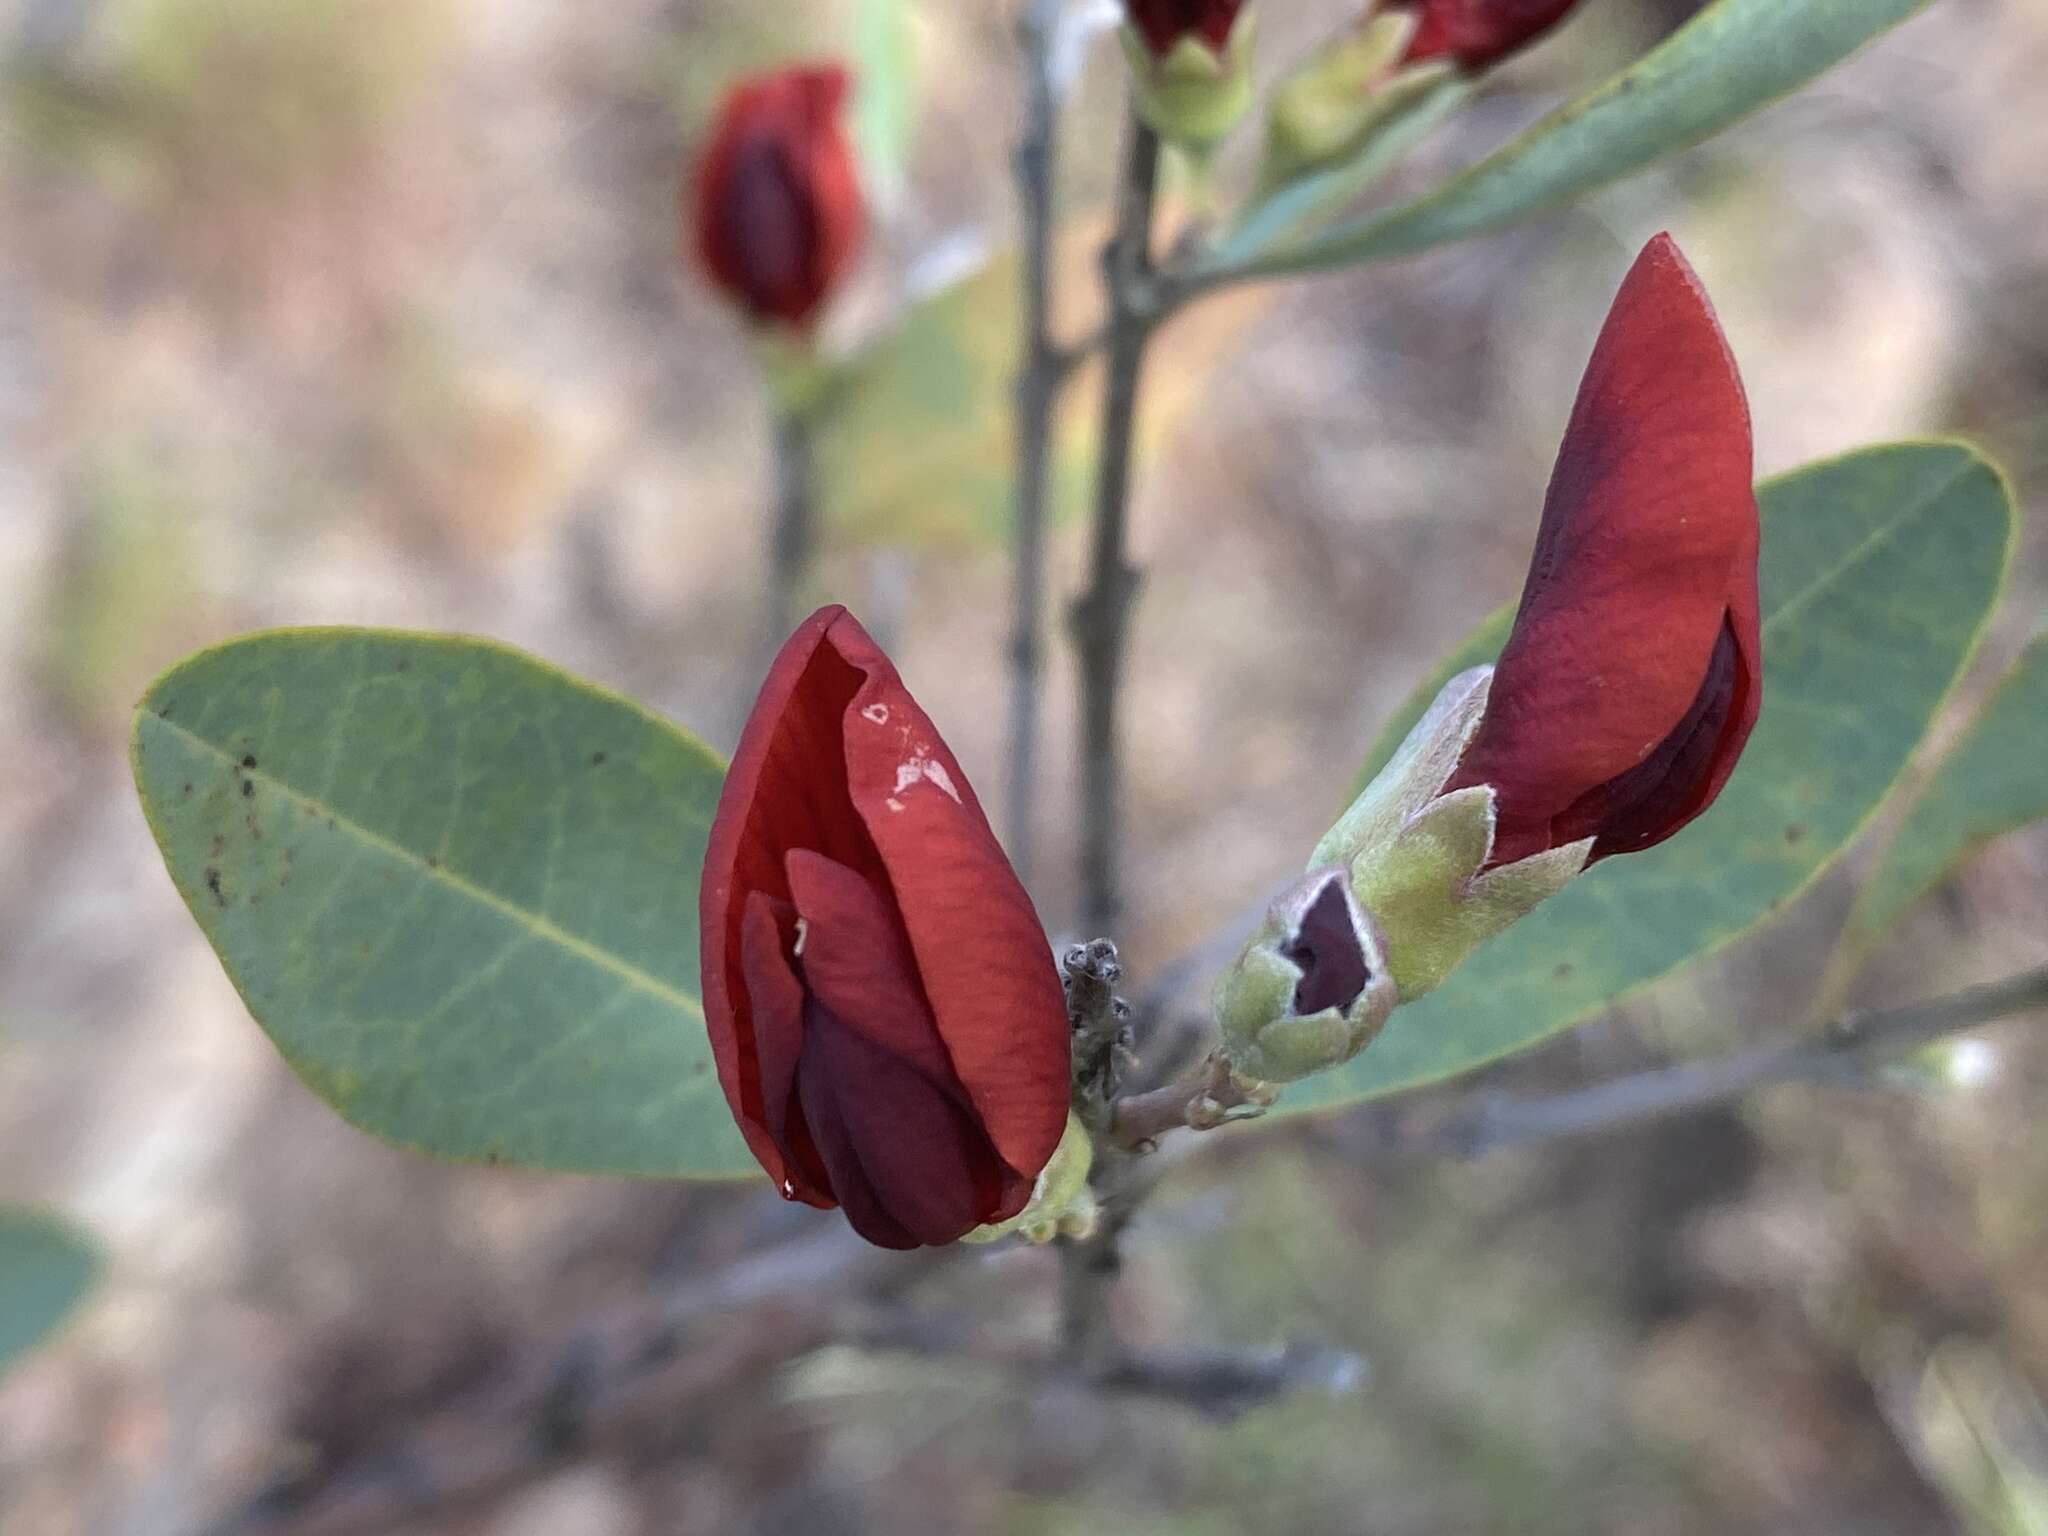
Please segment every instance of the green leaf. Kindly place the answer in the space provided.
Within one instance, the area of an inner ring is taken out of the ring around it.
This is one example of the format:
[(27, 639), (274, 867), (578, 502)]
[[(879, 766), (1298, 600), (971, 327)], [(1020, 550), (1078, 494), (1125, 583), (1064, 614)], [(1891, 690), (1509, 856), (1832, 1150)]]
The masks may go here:
[[(966, 544), (995, 542), (1003, 536), (1011, 518), (1013, 401), (1012, 380), (1021, 360), (1015, 254), (1006, 251), (962, 279), (909, 306), (897, 328), (847, 367), (834, 384), (832, 406), (818, 430), (819, 483), (835, 533), (864, 541)], [(1077, 454), (1061, 452), (1055, 456), (1056, 488), (1078, 490), (1085, 461)]]
[(102, 1266), (97, 1249), (84, 1235), (50, 1215), (32, 1210), (0, 1206), (0, 1373), (49, 1335), (95, 1284)]
[(1562, 109), (1423, 197), (1345, 221), (1297, 243), (1271, 244), (1285, 223), (1257, 217), (1221, 240), (1194, 269), (1197, 278), (1248, 268), (1260, 274), (1298, 272), (1391, 259), (1499, 229), (1582, 195), (1716, 134), (1757, 109), (1799, 87), (1926, 4), (1929, 0), (1716, 0), (1656, 48), (1588, 95)]
[[(1613, 1004), (1758, 926), (1812, 882), (1853, 840), (1890, 791), (1975, 648), (2004, 580), (2016, 526), (2010, 495), (1997, 472), (1964, 444), (1922, 443), (1882, 446), (1802, 469), (1762, 484), (1763, 711), (1740, 764), (1713, 810), (1652, 851), (1609, 859), (1479, 951), (1431, 995), (1397, 1010), (1379, 1041), (1341, 1069), (1290, 1087), (1281, 1111), (1331, 1108), (1448, 1078), (1527, 1047), (1602, 1013)], [(1382, 762), (1446, 676), (1496, 655), (1512, 617), (1506, 608), (1493, 615), (1401, 712), (1372, 756)]]
[(340, 629), (267, 632), (191, 656), (154, 683), (135, 714), (131, 761), (146, 813), (170, 873), (246, 1004), (305, 1083), (355, 1125), (390, 1142), (447, 1158), (569, 1171), (711, 1177), (753, 1170), (717, 1084), (699, 1001), (696, 898), (707, 827), (723, 780), (719, 759), (701, 743), (634, 704), (504, 646), (472, 638)]
[(853, 132), (867, 196), (880, 208), (892, 207), (901, 197), (913, 132), (915, 111), (916, 67), (907, 0), (857, 0), (852, 17), (851, 53), (855, 77)]
[(2048, 633), (2036, 638), (1998, 685), (1961, 738), (1940, 761), (1859, 890), (1830, 976), (1844, 984), (1870, 949), (1919, 900), (1943, 882), (1966, 859), (1992, 838), (2048, 817)]

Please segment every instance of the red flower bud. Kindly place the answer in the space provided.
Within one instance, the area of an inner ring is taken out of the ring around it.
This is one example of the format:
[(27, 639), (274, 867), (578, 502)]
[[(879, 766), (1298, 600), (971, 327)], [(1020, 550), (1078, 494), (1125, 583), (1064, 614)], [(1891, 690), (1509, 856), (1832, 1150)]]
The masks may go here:
[(1183, 36), (1194, 34), (1219, 57), (1225, 52), (1243, 0), (1126, 0), (1127, 15), (1155, 57), (1164, 58)]
[(782, 71), (740, 83), (728, 93), (697, 171), (695, 194), (696, 253), (713, 282), (756, 319), (806, 328), (847, 271), (860, 247), (866, 217), (853, 153), (840, 121), (850, 81), (844, 68), (830, 66)]
[(1021, 1211), (1066, 1128), (1070, 1037), (1061, 987), (1046, 936), (956, 760), (883, 653), (844, 608), (826, 607), (799, 627), (774, 661), (740, 741), (710, 830), (700, 904), (703, 1003), (722, 1088), (751, 1149), (786, 1197), (843, 1210), (859, 1235), (886, 1248), (946, 1243)]
[(1478, 71), (1527, 46), (1562, 20), (1578, 0), (1408, 0), (1408, 8), (1418, 12), (1418, 23), (1406, 55), (1406, 62), (1414, 63), (1441, 57), (1451, 58), (1466, 70)]
[(1520, 607), (1497, 668), (1483, 721), (1445, 791), (1491, 784), (1499, 797), (1491, 867), (1592, 837), (1591, 859), (1652, 847), (1708, 809), (1734, 768), (1761, 705), (1757, 522), (1748, 406), (1734, 362), (1699, 280), (1667, 235), (1648, 244), (1620, 287), (1585, 373), (1554, 470)]

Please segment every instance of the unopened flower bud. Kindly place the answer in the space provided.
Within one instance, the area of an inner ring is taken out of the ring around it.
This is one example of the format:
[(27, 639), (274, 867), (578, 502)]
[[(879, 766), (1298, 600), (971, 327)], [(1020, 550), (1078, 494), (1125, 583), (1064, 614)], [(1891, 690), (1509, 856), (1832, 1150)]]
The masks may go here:
[(1272, 97), (1260, 183), (1269, 189), (1321, 169), (1358, 161), (1375, 147), (1398, 137), (1401, 147), (1440, 116), (1443, 103), (1459, 75), (1449, 63), (1435, 61), (1401, 69), (1417, 23), (1412, 13), (1391, 10), (1373, 15), (1361, 26), (1326, 42), (1282, 81)]
[(1348, 870), (1331, 868), (1316, 870), (1275, 901), (1217, 990), (1216, 1011), (1229, 1067), (1241, 1079), (1267, 1083), (1293, 1081), (1352, 1058), (1379, 1032), (1397, 999), (1379, 928), (1350, 892)]
[(1160, 137), (1198, 154), (1208, 151), (1231, 131), (1251, 105), (1253, 94), (1250, 66), (1254, 25), (1250, 8), (1235, 0), (1127, 0), (1127, 21), (1120, 34), (1131, 71), (1134, 106)]
[(1097, 1214), (1096, 1203), (1088, 1182), (1093, 1156), (1093, 1142), (1081, 1120), (1070, 1111), (1063, 1135), (1036, 1182), (1030, 1200), (1018, 1214), (1006, 1220), (978, 1227), (965, 1234), (962, 1241), (985, 1244), (1017, 1232), (1033, 1243), (1044, 1243), (1059, 1235), (1083, 1234), (1094, 1227)]
[(1409, 63), (1438, 58), (1452, 60), (1467, 72), (1477, 72), (1534, 43), (1565, 18), (1579, 0), (1396, 0), (1416, 12), (1419, 23), (1406, 51)]

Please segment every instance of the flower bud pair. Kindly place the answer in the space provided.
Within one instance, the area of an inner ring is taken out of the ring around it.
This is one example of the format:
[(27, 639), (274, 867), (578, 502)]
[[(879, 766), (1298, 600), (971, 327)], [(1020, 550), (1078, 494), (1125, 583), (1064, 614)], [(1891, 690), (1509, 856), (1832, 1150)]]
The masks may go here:
[[(1243, 1075), (1282, 1082), (1350, 1059), (1397, 1003), (1425, 995), (1471, 952), (1602, 858), (1655, 846), (1708, 809), (1732, 772), (1761, 706), (1761, 664), (1750, 422), (1740, 380), (1703, 289), (1669, 237), (1657, 237), (1625, 278), (1592, 355), (1559, 453), (1520, 606), (1498, 664), (1453, 677), (1386, 766), (1313, 851), (1308, 894), (1286, 898), (1222, 982), (1218, 1003), (1231, 1062)], [(1330, 1001), (1313, 983), (1331, 955), (1356, 953), (1394, 993), (1361, 988), (1339, 1032), (1307, 1006)]]

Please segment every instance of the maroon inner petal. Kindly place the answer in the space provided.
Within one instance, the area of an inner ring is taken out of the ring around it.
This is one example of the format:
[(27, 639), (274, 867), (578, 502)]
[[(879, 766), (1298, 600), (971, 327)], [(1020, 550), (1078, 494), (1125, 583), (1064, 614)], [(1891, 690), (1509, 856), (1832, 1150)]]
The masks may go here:
[(732, 248), (740, 269), (736, 275), (756, 308), (784, 319), (800, 320), (815, 303), (821, 287), (815, 268), (820, 244), (810, 197), (783, 144), (764, 133), (740, 144), (733, 158), (724, 216), (733, 222)]
[(763, 1124), (782, 1157), (790, 1186), (783, 1191), (786, 1197), (830, 1203), (831, 1183), (797, 1101), (797, 1076), (803, 1041), (804, 987), (789, 963), (797, 913), (788, 905), (756, 892), (748, 894), (742, 922), (742, 965), (754, 1038), (754, 1057)]
[(1341, 876), (1332, 875), (1306, 909), (1297, 932), (1279, 952), (1303, 971), (1292, 1001), (1295, 1014), (1305, 1016), (1328, 1008), (1347, 1009), (1372, 980), (1372, 972), (1342, 889)]
[(855, 1230), (869, 1241), (892, 1249), (950, 1243), (999, 1211), (1014, 1177), (956, 1098), (842, 1020), (814, 996), (807, 999), (798, 1087), (803, 1109), (829, 1171), (832, 1188)]
[(1641, 849), (1662, 839), (1695, 812), (1717, 761), (1720, 742), (1734, 716), (1741, 677), (1739, 642), (1731, 623), (1723, 625), (1700, 689), (1684, 717), (1641, 763), (1582, 795), (1555, 820), (1550, 845), (1559, 847), (1592, 835), (1597, 838), (1588, 861)]

